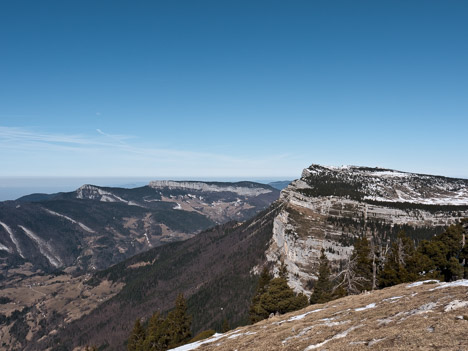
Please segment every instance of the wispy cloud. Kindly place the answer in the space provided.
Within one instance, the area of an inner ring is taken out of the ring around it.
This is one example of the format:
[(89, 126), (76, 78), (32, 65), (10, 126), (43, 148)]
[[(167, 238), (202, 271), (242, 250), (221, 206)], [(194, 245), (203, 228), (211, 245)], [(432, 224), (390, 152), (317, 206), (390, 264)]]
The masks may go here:
[[(109, 134), (99, 129), (89, 135), (56, 133), (37, 131), (31, 129), (0, 126), (0, 153), (7, 155), (10, 167), (16, 168), (24, 173), (30, 173), (37, 172), (38, 166), (43, 176), (47, 170), (51, 173), (71, 174), (84, 173), (98, 175), (104, 172), (116, 175), (128, 175), (159, 174), (179, 176), (236, 176), (248, 174), (255, 176), (275, 176), (278, 171), (282, 172), (280, 165), (293, 161), (297, 158), (286, 154), (269, 156), (260, 158), (250, 156), (242, 157), (216, 153), (203, 152), (192, 150), (161, 148), (151, 145), (143, 145), (140, 139), (133, 136)], [(14, 175), (14, 170), (8, 170), (2, 169), (0, 175)]]

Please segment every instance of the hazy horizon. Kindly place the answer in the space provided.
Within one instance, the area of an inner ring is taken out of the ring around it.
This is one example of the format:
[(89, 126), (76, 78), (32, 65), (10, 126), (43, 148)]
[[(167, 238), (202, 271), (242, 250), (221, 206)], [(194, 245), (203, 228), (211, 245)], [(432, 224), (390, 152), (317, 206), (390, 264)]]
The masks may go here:
[(277, 181), (291, 181), (297, 178), (280, 177), (276, 178), (248, 178), (250, 177), (241, 178), (185, 177), (0, 177), (0, 201), (15, 200), (23, 196), (38, 193), (52, 194), (52, 193), (73, 191), (85, 184), (90, 184), (99, 186), (118, 187), (132, 188), (146, 185), (153, 180), (170, 180), (205, 181), (235, 182), (242, 181), (251, 181), (266, 184)]

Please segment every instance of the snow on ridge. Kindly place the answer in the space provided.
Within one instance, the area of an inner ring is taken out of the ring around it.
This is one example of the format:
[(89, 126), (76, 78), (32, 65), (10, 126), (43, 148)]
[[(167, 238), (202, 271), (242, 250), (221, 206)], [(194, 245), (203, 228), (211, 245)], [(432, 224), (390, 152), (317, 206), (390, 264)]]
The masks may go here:
[(86, 184), (77, 189), (77, 198), (82, 199), (95, 199), (100, 198), (100, 201), (107, 202), (113, 202), (120, 201), (128, 204), (128, 201), (110, 192), (103, 190), (98, 187), (92, 185)]
[(92, 185), (86, 184), (77, 189), (76, 193), (77, 199), (85, 199), (98, 200), (102, 202), (121, 202), (130, 205), (144, 207), (135, 202), (126, 200), (119, 196), (113, 193)]
[(10, 253), (11, 253), (11, 252), (10, 248), (9, 248), (4, 245), (0, 243), (0, 250), (6, 251)]
[(177, 181), (164, 180), (160, 181), (151, 181), (149, 184), (150, 187), (155, 189), (162, 188), (177, 189), (194, 190), (210, 192), (231, 192), (239, 194), (237, 195), (250, 196), (257, 196), (263, 194), (271, 193), (272, 190), (259, 187), (251, 188), (231, 185), (209, 184), (203, 182), (189, 181)]
[(88, 227), (84, 224), (71, 218), (67, 216), (56, 212), (48, 209), (45, 209), (45, 211), (51, 214), (56, 216), (61, 217), (71, 222), (80, 226), (81, 228), (90, 233), (95, 233), (95, 231)]
[(2, 222), (0, 222), (0, 225), (6, 230), (9, 235), (11, 240), (15, 246), (19, 255), (23, 258), (25, 258), (21, 250), (19, 243), (14, 235), (14, 234), (10, 227), (6, 224)]
[(149, 246), (152, 247), (152, 245), (146, 232), (145, 231), (144, 235)]
[[(317, 176), (319, 180), (324, 176), (357, 187), (357, 191), (361, 194), (364, 200), (369, 200), (385, 202), (392, 202), (415, 203), (429, 205), (452, 205), (459, 206), (468, 205), (468, 179), (452, 178), (412, 173), (380, 168), (370, 168), (354, 166), (340, 166), (342, 167), (313, 165), (303, 170), (301, 178), (302, 182), (307, 184), (301, 187), (315, 188), (314, 179)], [(296, 181), (291, 188), (299, 188), (300, 182)]]
[(62, 265), (62, 263), (59, 257), (53, 252), (53, 248), (51, 247), (49, 243), (46, 242), (35, 234), (35, 233), (21, 225), (17, 225), (25, 232), (25, 234), (34, 241), (35, 241), (39, 249), (39, 250), (44, 257), (46, 257), (50, 264), (51, 264), (55, 267), (58, 267)]

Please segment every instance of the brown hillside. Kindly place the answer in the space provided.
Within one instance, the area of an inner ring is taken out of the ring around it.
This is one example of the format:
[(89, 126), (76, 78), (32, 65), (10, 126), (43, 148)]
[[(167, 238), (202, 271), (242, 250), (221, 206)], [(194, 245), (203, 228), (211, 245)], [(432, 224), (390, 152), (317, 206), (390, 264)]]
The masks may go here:
[(174, 350), (181, 351), (195, 350), (206, 351), (211, 350), (222, 351), (247, 350), (251, 351), (294, 350), (306, 351), (315, 350), (339, 351), (346, 350), (451, 350), (464, 351), (468, 350), (468, 280), (463, 280), (453, 283), (437, 283), (433, 281), (429, 283), (404, 284), (370, 293), (347, 297), (324, 304), (310, 306), (303, 310), (268, 319), (251, 326), (242, 327), (224, 334), (218, 334), (202, 343), (186, 345)]

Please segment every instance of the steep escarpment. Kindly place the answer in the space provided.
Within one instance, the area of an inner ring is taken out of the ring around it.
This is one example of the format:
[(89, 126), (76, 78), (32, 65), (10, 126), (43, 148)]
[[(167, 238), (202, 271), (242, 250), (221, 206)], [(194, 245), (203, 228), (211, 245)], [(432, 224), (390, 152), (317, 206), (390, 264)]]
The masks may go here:
[(303, 171), (301, 178), (293, 182), (282, 191), (280, 199), (284, 205), (281, 211), (274, 220), (272, 239), (267, 254), (268, 260), (279, 268), (279, 262), (284, 261), (288, 269), (290, 286), (309, 295), (311, 288), (311, 281), (315, 280), (321, 248), (324, 248), (329, 259), (337, 269), (352, 252), (354, 238), (365, 235), (382, 245), (386, 244), (402, 230), (416, 241), (429, 238), (443, 231), (445, 227), (468, 216), (468, 180), (416, 174), (376, 168), (345, 166), (347, 167), (328, 167), (313, 165)]

